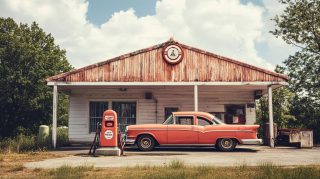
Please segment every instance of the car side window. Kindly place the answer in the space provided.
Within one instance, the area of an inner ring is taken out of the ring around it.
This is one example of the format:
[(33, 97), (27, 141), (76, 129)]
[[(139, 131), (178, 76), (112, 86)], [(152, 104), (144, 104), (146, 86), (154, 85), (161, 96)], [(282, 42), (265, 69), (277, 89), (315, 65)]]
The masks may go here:
[(198, 124), (200, 126), (212, 125), (213, 123), (207, 119), (199, 116), (197, 116)]
[(179, 125), (193, 125), (194, 123), (193, 116), (176, 116), (176, 124)]

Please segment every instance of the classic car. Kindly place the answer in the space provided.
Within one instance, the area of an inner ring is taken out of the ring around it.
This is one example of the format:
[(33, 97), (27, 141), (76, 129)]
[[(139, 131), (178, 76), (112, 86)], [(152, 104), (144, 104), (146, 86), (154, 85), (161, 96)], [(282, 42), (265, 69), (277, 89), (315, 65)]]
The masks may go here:
[(189, 146), (194, 145), (199, 146), (206, 145), (214, 146), (221, 151), (233, 151), (237, 144), (261, 144), (262, 140), (257, 138), (257, 130), (260, 125), (229, 125), (222, 122), (212, 114), (204, 112), (173, 112), (163, 124), (151, 124), (131, 125), (126, 127), (126, 144), (136, 144), (141, 151), (151, 151), (156, 146)]

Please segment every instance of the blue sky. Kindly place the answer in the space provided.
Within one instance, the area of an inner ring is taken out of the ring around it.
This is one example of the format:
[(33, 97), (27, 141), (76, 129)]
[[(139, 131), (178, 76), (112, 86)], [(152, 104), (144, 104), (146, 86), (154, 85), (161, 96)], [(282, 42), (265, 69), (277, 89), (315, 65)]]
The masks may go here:
[(155, 13), (155, 8), (156, 0), (89, 0), (88, 16), (88, 20), (96, 25), (100, 25), (106, 21), (106, 20), (110, 19), (113, 13), (123, 10), (127, 10), (131, 8), (135, 9), (136, 14), (139, 18), (140, 17), (148, 15), (154, 15)]
[[(89, 6), (87, 16), (88, 20), (94, 24), (98, 26), (105, 22), (106, 20), (110, 19), (113, 13), (123, 10), (127, 10), (132, 7), (135, 11), (137, 16), (140, 17), (148, 15), (154, 15), (155, 13), (155, 5), (157, 0), (89, 0)], [(261, 0), (241, 0), (240, 2), (243, 4), (252, 3), (259, 6), (263, 6), (263, 4)]]
[(296, 49), (288, 45), (268, 32), (274, 29), (274, 24), (270, 19), (284, 10), (283, 6), (276, 0), (203, 0), (199, 1), (189, 0), (163, 0), (159, 1), (153, 0), (30, 0), (26, 1), (16, 0), (0, 0), (0, 17), (12, 17), (16, 22), (29, 23), (35, 21), (48, 33), (53, 35), (57, 44), (67, 52), (67, 57), (70, 63), (77, 68), (92, 64), (101, 61), (167, 41), (171, 37), (182, 43), (250, 64), (272, 70), (277, 64), (281, 64), (289, 55), (294, 53)]

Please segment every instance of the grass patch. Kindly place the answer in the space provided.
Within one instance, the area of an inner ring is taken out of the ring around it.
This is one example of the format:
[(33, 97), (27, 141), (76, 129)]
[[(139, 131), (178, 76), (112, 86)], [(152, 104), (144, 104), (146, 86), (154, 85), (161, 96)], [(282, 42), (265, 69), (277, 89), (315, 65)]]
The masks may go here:
[(86, 177), (85, 172), (90, 171), (95, 169), (91, 166), (89, 168), (89, 166), (69, 167), (71, 166), (63, 166), (56, 169), (49, 171), (49, 173), (52, 177), (57, 179), (68, 178), (72, 178), (76, 179)]
[(31, 170), (25, 169), (23, 166), (24, 163), (29, 162), (38, 161), (51, 158), (56, 158), (60, 157), (65, 156), (65, 155), (46, 152), (29, 152), (25, 153), (0, 153), (0, 178), (35, 178), (34, 174), (43, 172), (46, 173), (46, 171), (44, 170), (39, 169)]
[(278, 167), (271, 164), (266, 164), (268, 165), (263, 165), (259, 167), (259, 175), (256, 177), (254, 178), (261, 179), (266, 179), (264, 178), (271, 179), (281, 179), (283, 178), (298, 179), (304, 178), (309, 179), (319, 179), (320, 177), (320, 171), (319, 167), (311, 166), (300, 166), (293, 168)]
[(10, 171), (10, 172), (14, 172), (21, 171), (25, 168), (24, 167), (22, 164), (21, 164), (14, 166)]
[(176, 160), (172, 160), (169, 164), (168, 167), (171, 168), (176, 169), (180, 169), (185, 167), (185, 163), (183, 161), (175, 159)]
[[(117, 168), (95, 168), (92, 166), (81, 166), (77, 167), (63, 166), (56, 169), (24, 169), (22, 163), (28, 161), (32, 161), (56, 157), (51, 153), (47, 153), (45, 156), (42, 152), (34, 154), (6, 154), (1, 163), (6, 165), (0, 167), (0, 178), (74, 178), (78, 179), (83, 178), (93, 178), (97, 179), (101, 178), (116, 179), (141, 179), (139, 178), (148, 179), (169, 179), (173, 178), (190, 179), (230, 179), (234, 178), (257, 179), (281, 179), (283, 178), (298, 179), (304, 178), (309, 179), (316, 179), (320, 178), (320, 165), (312, 166), (299, 166), (283, 167), (274, 165), (271, 163), (263, 163), (258, 166), (248, 166), (244, 164), (232, 167), (195, 166), (186, 165), (185, 162), (178, 160), (174, 160), (169, 163), (162, 166), (154, 166), (148, 165), (131, 167)], [(6, 171), (2, 169), (6, 167)]]

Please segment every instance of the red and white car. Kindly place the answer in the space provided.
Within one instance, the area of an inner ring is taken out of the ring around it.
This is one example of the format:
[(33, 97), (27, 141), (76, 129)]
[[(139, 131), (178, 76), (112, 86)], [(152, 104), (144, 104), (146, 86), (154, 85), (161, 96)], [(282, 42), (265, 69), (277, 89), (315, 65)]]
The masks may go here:
[(151, 124), (133, 125), (127, 126), (126, 133), (127, 133), (126, 144), (137, 144), (140, 150), (145, 151), (153, 150), (154, 147), (158, 145), (163, 146), (175, 146), (194, 145), (198, 146), (205, 145), (215, 146), (222, 151), (233, 151), (237, 144), (261, 144), (262, 140), (257, 138), (257, 130), (260, 125), (231, 125), (225, 124), (211, 114), (204, 112), (175, 112), (162, 124)]

